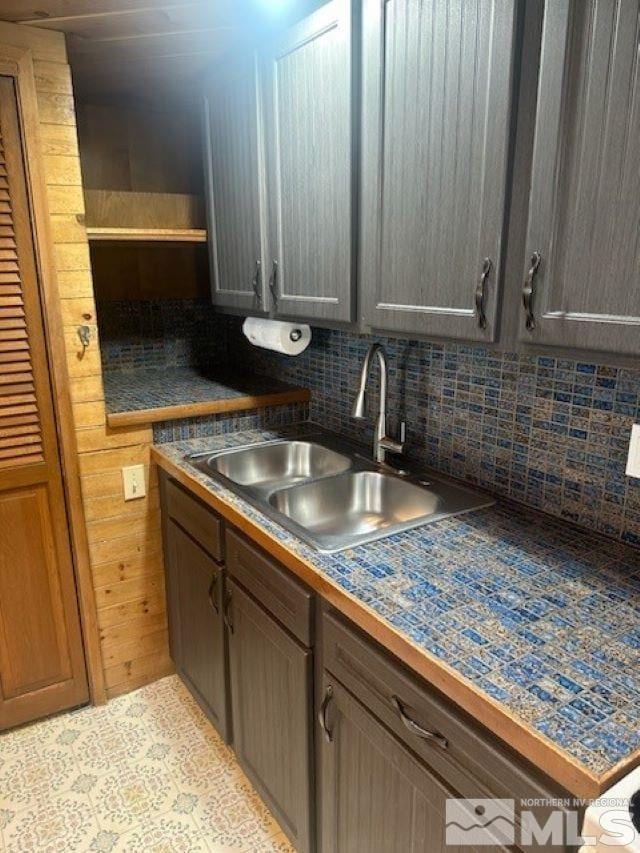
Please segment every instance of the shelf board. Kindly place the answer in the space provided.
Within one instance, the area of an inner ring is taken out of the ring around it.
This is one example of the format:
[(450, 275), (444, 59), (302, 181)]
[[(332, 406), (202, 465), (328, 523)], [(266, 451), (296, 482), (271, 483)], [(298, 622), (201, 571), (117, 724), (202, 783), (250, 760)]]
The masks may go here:
[(128, 242), (132, 241), (147, 242), (179, 242), (204, 243), (207, 239), (207, 229), (166, 228), (96, 227), (87, 226), (87, 236), (90, 241)]

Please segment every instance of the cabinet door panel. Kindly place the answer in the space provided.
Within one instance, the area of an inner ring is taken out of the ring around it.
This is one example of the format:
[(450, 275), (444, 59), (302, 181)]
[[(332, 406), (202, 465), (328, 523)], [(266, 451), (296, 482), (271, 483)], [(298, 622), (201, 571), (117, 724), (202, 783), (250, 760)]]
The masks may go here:
[(348, 0), (334, 0), (284, 34), (262, 54), (268, 162), (270, 264), (277, 263), (277, 272), (272, 283), (277, 294), (275, 309), (280, 315), (348, 321), (352, 318), (352, 223), (352, 130), (351, 9)]
[(223, 586), (222, 569), (170, 519), (167, 527), (169, 543), (170, 577), (166, 592), (177, 597), (177, 605), (169, 605), (171, 629), (178, 634), (171, 642), (171, 649), (178, 670), (213, 723), (225, 739), (229, 739), (230, 720), (227, 711), (227, 694), (225, 634), (221, 610)]
[(311, 672), (311, 652), (301, 646), (236, 584), (229, 580), (230, 601), (229, 610), (233, 629), (229, 638), (232, 700), (234, 724), (234, 747), (238, 760), (300, 853), (311, 849), (311, 762), (310, 754)]
[[(329, 743), (322, 732), (322, 853), (388, 853), (393, 850), (405, 853), (432, 853), (461, 851), (458, 846), (445, 844), (445, 804), (448, 797), (456, 797), (410, 752), (336, 681), (325, 672), (323, 694), (330, 685), (333, 695), (325, 709), (325, 720), (332, 736)], [(497, 846), (490, 849), (497, 851), (504, 849)], [(473, 848), (465, 847), (465, 851), (472, 853)]]
[(522, 311), (521, 338), (531, 341), (637, 354), (640, 341), (640, 292), (637, 285), (640, 274), (640, 169), (640, 71), (638, 49), (640, 26), (637, 0), (553, 0), (545, 6), (525, 275), (535, 251), (542, 259), (533, 281), (532, 324)]
[[(360, 280), (366, 322), (376, 328), (480, 340), (495, 340), (499, 281), (503, 250), (503, 226), (510, 127), (510, 103), (516, 3), (490, 0), (364, 0), (363, 21), (362, 218)], [(482, 325), (475, 297), (486, 259), (490, 261), (481, 307), (487, 323)]]
[(220, 306), (244, 309), (255, 312), (264, 310), (264, 286), (261, 227), (262, 165), (256, 61), (252, 58), (230, 72), (223, 80), (217, 78), (207, 91), (205, 99), (205, 163), (213, 303)]
[(24, 142), (38, 143), (23, 139), (18, 88), (9, 64), (0, 77), (0, 730), (85, 703), (89, 699), (67, 515), (46, 340), (36, 248), (38, 236), (30, 213), (30, 186)]

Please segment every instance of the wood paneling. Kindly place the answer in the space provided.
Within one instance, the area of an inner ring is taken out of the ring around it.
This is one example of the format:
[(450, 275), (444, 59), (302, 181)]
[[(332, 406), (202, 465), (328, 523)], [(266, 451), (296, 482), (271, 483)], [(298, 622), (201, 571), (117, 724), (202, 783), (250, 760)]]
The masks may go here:
[[(162, 108), (157, 101), (128, 101), (107, 100), (80, 102), (78, 106), (78, 126), (85, 189), (148, 193), (198, 194), (201, 189), (201, 167), (198, 155), (200, 148), (200, 126), (197, 112), (188, 106), (174, 109)], [(114, 221), (93, 224), (120, 224)]]
[(206, 297), (209, 291), (206, 245), (178, 245), (166, 246), (158, 244), (152, 246), (135, 243), (127, 243), (115, 246), (98, 242), (91, 245), (91, 250), (96, 294), (99, 301), (114, 300), (174, 299)]
[(180, 193), (142, 192), (95, 189), (85, 189), (86, 222), (93, 229), (100, 227), (115, 227), (135, 229), (195, 229), (204, 227), (204, 216), (201, 200), (198, 196)]
[(0, 13), (3, 19), (68, 33), (68, 44), (73, 60), (75, 83), (87, 91), (142, 93), (159, 89), (182, 101), (198, 75), (213, 61), (229, 53), (237, 53), (248, 44), (268, 37), (273, 29), (307, 13), (320, 0), (299, 0), (284, 7), (276, 14), (267, 6), (244, 0), (164, 0), (155, 3), (148, 0), (98, 0), (89, 4), (84, 0), (41, 0), (37, 4), (20, 0), (4, 0)]
[[(36, 253), (45, 249), (42, 236), (38, 234), (31, 201), (38, 191), (36, 175), (26, 174), (27, 144), (19, 119), (30, 107), (23, 88), (26, 70), (17, 60), (12, 76), (0, 74), (0, 470), (3, 476), (0, 497), (0, 729), (81, 704), (89, 697), (72, 554), (69, 544), (69, 518), (66, 510), (50, 370), (50, 355), (46, 347), (42, 299), (45, 291)], [(6, 47), (0, 46), (0, 60), (5, 60)]]
[[(93, 311), (92, 275), (83, 223), (84, 208), (75, 125), (69, 112), (71, 89), (63, 35), (0, 22), (0, 42), (32, 50), (38, 100), (34, 123), (42, 151), (46, 156), (44, 205), (54, 220), (43, 223), (51, 234), (56, 253), (57, 289), (50, 285), (55, 312), (63, 317), (67, 327), (56, 327), (55, 342), (67, 351), (67, 369), (71, 376), (67, 387), (74, 404), (86, 407), (74, 410), (78, 443), (87, 448), (78, 455), (82, 475), (82, 497), (78, 492), (77, 501), (97, 501), (88, 510), (92, 522), (120, 518), (126, 527), (126, 518), (158, 515), (157, 477), (151, 477), (149, 498), (124, 505), (120, 467), (128, 459), (145, 464), (148, 472), (151, 431), (140, 431), (139, 443), (131, 447), (119, 447), (117, 437), (95, 431), (104, 424), (104, 404), (96, 322), (92, 319), (92, 341), (83, 359), (77, 358), (81, 349), (75, 328), (83, 313)], [(127, 606), (127, 588), (137, 603), (144, 599), (144, 586), (124, 588), (118, 593), (121, 611), (105, 605), (105, 622), (95, 634), (95, 653), (92, 657), (100, 667), (100, 645), (108, 650), (123, 645), (119, 654), (109, 662), (110, 693), (117, 695), (167, 673), (171, 668), (166, 649), (160, 648), (166, 624), (162, 595), (157, 599), (153, 613), (145, 612), (144, 605)], [(159, 531), (137, 548), (136, 536), (118, 535), (125, 529), (116, 525), (97, 529), (98, 541), (93, 542), (101, 561), (89, 564), (88, 550), (85, 556), (89, 589), (84, 591), (85, 600), (89, 594), (95, 609), (91, 577), (96, 587), (116, 586), (120, 577), (124, 581), (147, 576), (153, 586), (163, 566)], [(156, 645), (137, 648), (137, 640), (156, 632)], [(82, 530), (73, 530), (75, 544), (87, 536), (82, 515)], [(62, 373), (57, 361), (52, 369), (54, 380)], [(60, 495), (52, 505), (60, 509), (65, 505)], [(86, 635), (89, 644), (93, 635), (90, 630)], [(125, 432), (124, 444), (132, 437)], [(102, 695), (99, 690), (93, 693), (98, 699)], [(96, 621), (102, 622), (99, 610)]]

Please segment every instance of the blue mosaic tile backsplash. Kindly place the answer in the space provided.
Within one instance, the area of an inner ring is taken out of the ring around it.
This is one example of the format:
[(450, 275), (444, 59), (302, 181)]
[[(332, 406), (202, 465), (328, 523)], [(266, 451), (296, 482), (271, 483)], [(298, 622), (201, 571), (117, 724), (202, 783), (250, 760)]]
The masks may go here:
[(226, 360), (224, 329), (208, 299), (193, 300), (177, 299), (172, 300), (122, 301), (98, 301), (97, 311), (103, 372), (144, 368), (189, 367), (209, 367)]
[[(407, 455), (414, 464), (430, 466), (593, 530), (640, 545), (640, 482), (624, 476), (631, 424), (640, 419), (640, 370), (540, 355), (493, 351), (482, 345), (429, 343), (393, 338), (379, 338), (389, 351), (390, 412), (407, 423)], [(350, 415), (361, 364), (372, 338), (349, 332), (314, 328), (311, 346), (299, 357), (292, 358), (253, 348), (241, 334), (241, 318), (217, 315), (205, 301), (180, 301), (140, 303), (103, 303), (98, 306), (104, 369), (202, 364), (245, 369), (311, 389), (309, 417), (323, 426), (361, 440), (371, 441), (373, 421), (357, 422)], [(219, 417), (156, 427), (157, 442), (235, 430), (234, 419)], [(263, 420), (267, 415), (247, 413), (238, 428), (265, 428), (287, 422)]]
[[(407, 424), (407, 456), (416, 464), (427, 465), (588, 528), (640, 546), (640, 481), (624, 476), (631, 425), (640, 418), (640, 369), (618, 368), (599, 363), (510, 352), (499, 353), (481, 345), (431, 343), (380, 337), (389, 354), (389, 411)], [(372, 418), (364, 424), (350, 417), (361, 365), (372, 337), (342, 331), (314, 329), (312, 344), (301, 356), (292, 358), (256, 349), (240, 338), (240, 325), (235, 318), (227, 318), (227, 339), (249, 369), (311, 389), (310, 419), (330, 429), (370, 442), (372, 435)], [(369, 409), (377, 407), (375, 392)]]

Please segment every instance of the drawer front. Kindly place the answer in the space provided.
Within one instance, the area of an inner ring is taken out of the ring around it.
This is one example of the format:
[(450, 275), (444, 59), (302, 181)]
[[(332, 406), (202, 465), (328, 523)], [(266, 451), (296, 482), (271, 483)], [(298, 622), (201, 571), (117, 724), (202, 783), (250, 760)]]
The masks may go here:
[(168, 479), (166, 487), (166, 503), (168, 516), (173, 519), (188, 533), (216, 560), (220, 562), (223, 560), (223, 527), (221, 518), (212, 510), (203, 504), (173, 481)]
[(254, 597), (269, 612), (301, 642), (307, 646), (311, 646), (312, 630), (312, 592), (282, 567), (251, 542), (232, 530), (226, 530), (226, 547), (227, 565), (229, 574), (241, 583)]
[(518, 758), (490, 742), (492, 736), (466, 720), (461, 713), (408, 673), (396, 662), (333, 611), (323, 614), (322, 635), (323, 665), (357, 698), (445, 780), (464, 797), (539, 797), (557, 796), (557, 789), (551, 793), (543, 780), (536, 778)]

